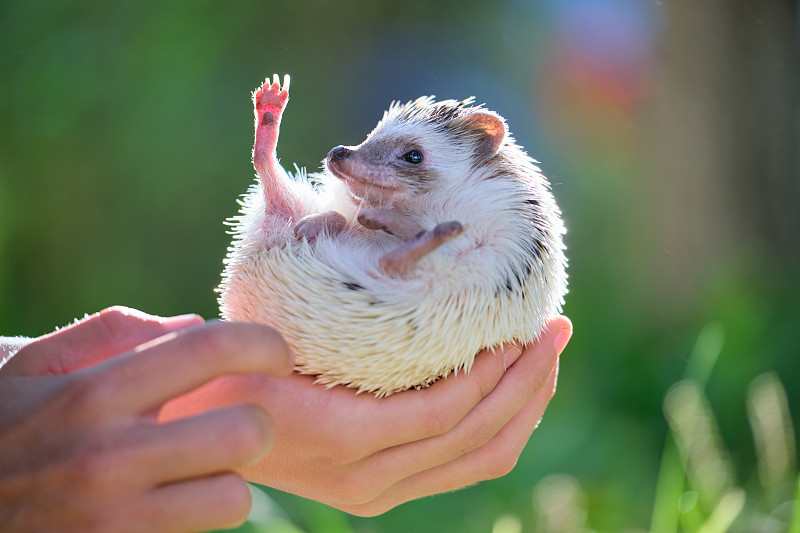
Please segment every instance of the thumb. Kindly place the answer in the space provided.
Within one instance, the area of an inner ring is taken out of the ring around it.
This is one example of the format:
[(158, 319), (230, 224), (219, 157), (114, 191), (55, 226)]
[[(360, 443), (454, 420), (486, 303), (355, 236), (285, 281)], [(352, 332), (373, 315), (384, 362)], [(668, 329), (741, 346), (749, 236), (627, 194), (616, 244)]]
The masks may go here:
[(137, 310), (119, 306), (114, 306), (54, 332), (40, 337), (23, 348), (3, 366), (3, 372), (21, 375), (68, 374), (128, 351), (143, 343), (171, 332), (204, 323), (203, 317), (193, 314), (164, 318), (146, 314)]

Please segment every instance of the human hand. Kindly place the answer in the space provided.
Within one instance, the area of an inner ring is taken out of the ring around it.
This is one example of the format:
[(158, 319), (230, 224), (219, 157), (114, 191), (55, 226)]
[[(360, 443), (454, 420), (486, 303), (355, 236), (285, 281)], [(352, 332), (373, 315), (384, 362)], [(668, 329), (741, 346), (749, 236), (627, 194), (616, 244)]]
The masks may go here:
[(553, 319), (539, 341), (525, 348), (520, 357), (518, 346), (502, 353), (480, 353), (470, 373), (446, 378), (426, 389), (404, 392), (380, 399), (342, 387), (326, 388), (313, 382), (315, 378), (296, 374), (280, 379), (258, 375), (224, 377), (167, 404), (160, 415), (170, 421), (221, 405), (244, 402), (262, 405), (271, 415), (275, 425), (275, 443), (271, 452), (259, 463), (241, 469), (246, 479), (316, 500), (355, 515), (368, 516), (380, 514), (411, 499), (455, 489), (510, 472), (555, 391), (559, 355), (569, 340), (573, 327), (565, 316)]
[(239, 405), (218, 409), (168, 424), (156, 424), (156, 413), (164, 402), (224, 374), (250, 372), (283, 375), (292, 371), (290, 352), (280, 336), (268, 327), (238, 323), (204, 323), (198, 315), (161, 319), (123, 308), (113, 308), (33, 341), (13, 356), (0, 371), (0, 524), (14, 532), (41, 531), (183, 531), (227, 527), (243, 522), (250, 510), (250, 494), (245, 482), (230, 470), (256, 462), (269, 450), (274, 435), (269, 416), (256, 405)]

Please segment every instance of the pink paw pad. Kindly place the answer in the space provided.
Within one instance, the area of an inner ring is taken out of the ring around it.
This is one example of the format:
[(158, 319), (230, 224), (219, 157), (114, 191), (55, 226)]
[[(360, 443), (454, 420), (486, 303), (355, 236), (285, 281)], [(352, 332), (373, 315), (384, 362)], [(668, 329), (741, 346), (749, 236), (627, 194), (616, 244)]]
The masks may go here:
[(288, 93), (290, 82), (289, 75), (285, 75), (282, 88), (277, 74), (275, 74), (271, 82), (268, 78), (262, 86), (254, 93), (253, 98), (255, 108), (259, 116), (259, 122), (265, 125), (269, 125), (275, 122), (279, 118), (283, 111), (288, 100)]

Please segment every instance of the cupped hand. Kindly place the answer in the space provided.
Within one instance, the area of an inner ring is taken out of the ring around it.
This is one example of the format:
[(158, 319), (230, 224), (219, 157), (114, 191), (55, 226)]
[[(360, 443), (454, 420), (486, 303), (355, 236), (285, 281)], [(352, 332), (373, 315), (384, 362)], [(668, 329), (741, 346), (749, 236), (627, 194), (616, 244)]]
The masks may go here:
[(512, 346), (506, 350), (479, 354), (469, 374), (452, 375), (423, 390), (411, 390), (380, 399), (342, 387), (327, 388), (315, 383), (312, 377), (295, 374), (278, 379), (262, 375), (224, 377), (167, 404), (160, 414), (163, 420), (179, 419), (217, 406), (245, 402), (260, 405), (270, 413), (275, 426), (275, 441), (271, 454), (241, 470), (248, 480), (310, 498), (359, 516), (377, 515), (409, 500), (454, 489), (504, 475), (512, 469), (532, 432), (537, 426), (555, 390), (559, 356), (571, 336), (572, 326), (565, 316), (551, 320), (539, 341), (523, 348)]
[(0, 521), (9, 531), (183, 531), (227, 527), (243, 522), (250, 510), (250, 494), (245, 482), (233, 470), (247, 467), (262, 458), (271, 445), (275, 434), (269, 416), (256, 405), (232, 405), (166, 424), (156, 424), (156, 414), (165, 402), (224, 374), (237, 373), (284, 375), (292, 370), (290, 351), (277, 333), (265, 326), (231, 323), (205, 323), (196, 315), (161, 320), (126, 308), (111, 308), (73, 325), (37, 339), (20, 350), (0, 370)]

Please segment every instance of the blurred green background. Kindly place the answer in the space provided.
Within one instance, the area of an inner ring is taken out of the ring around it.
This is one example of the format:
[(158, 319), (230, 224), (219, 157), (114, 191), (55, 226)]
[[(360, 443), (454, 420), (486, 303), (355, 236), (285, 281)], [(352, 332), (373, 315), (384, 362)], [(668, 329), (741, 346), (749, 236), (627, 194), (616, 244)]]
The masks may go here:
[[(518, 141), (541, 163), (567, 220), (571, 286), (564, 312), (575, 322), (575, 336), (563, 357), (557, 395), (511, 475), (454, 493), (405, 504), (377, 518), (357, 519), (312, 502), (267, 490), (287, 518), (283, 529), (315, 532), (726, 531), (800, 531), (798, 512), (790, 525), (797, 480), (794, 429), (800, 427), (800, 207), (797, 2), (608, 0), (340, 2), (70, 2), (5, 0), (0, 11), (0, 334), (36, 336), (109, 305), (122, 304), (165, 315), (192, 312), (217, 317), (214, 292), (229, 239), (222, 222), (237, 211), (236, 199), (252, 181), (252, 90), (271, 73), (291, 73), (292, 91), (278, 150), (285, 167), (295, 162), (314, 171), (331, 146), (359, 143), (391, 102), (427, 94), (460, 99), (471, 95), (506, 117)], [(258, 514), (242, 531), (280, 530), (259, 495)]]

